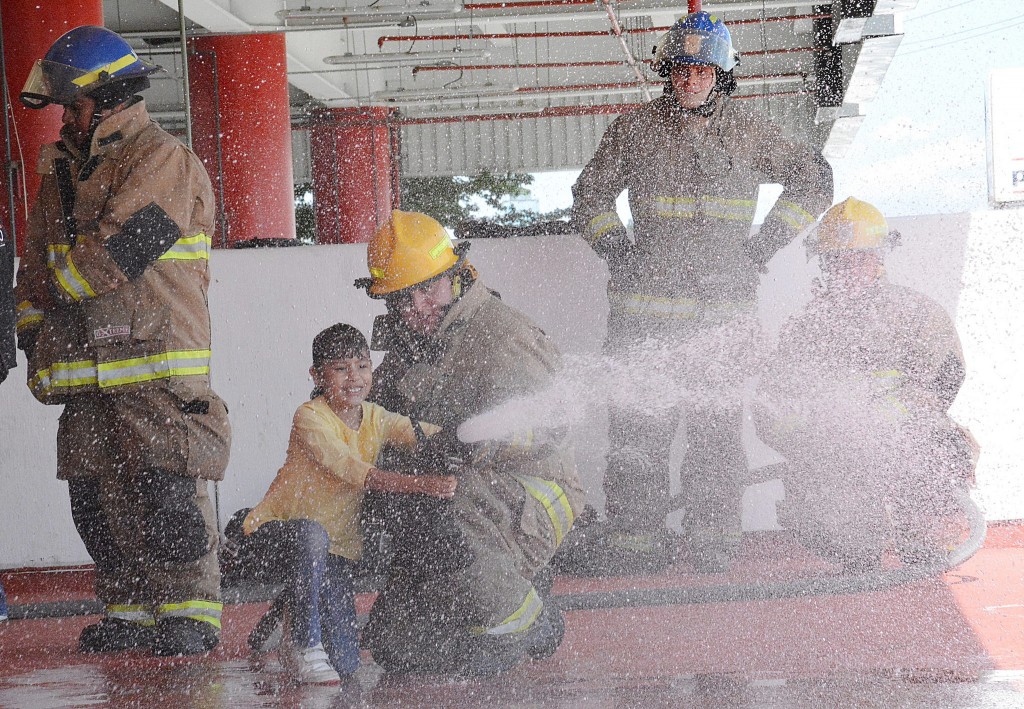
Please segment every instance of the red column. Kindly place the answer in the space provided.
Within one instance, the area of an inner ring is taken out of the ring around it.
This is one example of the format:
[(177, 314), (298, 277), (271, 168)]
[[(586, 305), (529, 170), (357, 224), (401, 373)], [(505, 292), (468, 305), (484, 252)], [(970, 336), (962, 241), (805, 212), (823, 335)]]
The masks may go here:
[[(82, 25), (103, 25), (103, 0), (70, 0), (42, 3), (37, 0), (2, 0), (2, 30), (8, 94), (12, 104), (10, 155), (19, 168), (14, 177), (15, 201), (15, 225), (20, 251), (24, 241), (26, 203), (30, 206), (36, 195), (40, 180), (35, 168), (40, 146), (57, 140), (62, 123), (62, 110), (58, 105), (40, 109), (27, 109), (20, 103), (19, 94), (35, 61), (42, 58), (55, 40), (69, 30)], [(0, 183), (3, 189), (0, 195), (0, 217), (5, 225), (9, 224), (8, 177), (6, 170), (0, 170)]]
[(192, 40), (189, 63), (193, 126), (193, 148), (202, 159), (212, 178), (221, 208), (216, 246), (226, 246), (253, 239), (295, 239), (295, 221), (290, 115), (284, 34), (273, 33), (200, 37)]
[(317, 231), (319, 243), (367, 243), (378, 227), (385, 223), (398, 202), (398, 129), (389, 122), (390, 109), (381, 107), (323, 109), (314, 114), (311, 131), (311, 154)]

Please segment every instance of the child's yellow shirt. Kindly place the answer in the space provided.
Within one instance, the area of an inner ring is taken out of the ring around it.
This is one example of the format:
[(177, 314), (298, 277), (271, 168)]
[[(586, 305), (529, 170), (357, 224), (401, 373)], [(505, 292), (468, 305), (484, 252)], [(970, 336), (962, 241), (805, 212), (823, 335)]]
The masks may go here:
[[(360, 559), (362, 546), (359, 517), (366, 477), (385, 443), (412, 450), (416, 445), (416, 439), (410, 419), (368, 402), (362, 402), (362, 420), (358, 430), (353, 430), (339, 419), (321, 396), (300, 406), (294, 416), (286, 459), (263, 499), (247, 516), (244, 522), (245, 533), (250, 534), (266, 522), (277, 520), (310, 519), (324, 526), (330, 541), (330, 553), (355, 560)], [(430, 424), (422, 424), (425, 433), (431, 435), (440, 429)]]

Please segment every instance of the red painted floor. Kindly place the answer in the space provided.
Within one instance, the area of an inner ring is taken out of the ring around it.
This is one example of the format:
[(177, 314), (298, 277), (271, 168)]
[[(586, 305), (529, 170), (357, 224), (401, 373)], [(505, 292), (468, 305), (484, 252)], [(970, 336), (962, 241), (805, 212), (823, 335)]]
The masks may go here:
[[(882, 591), (748, 601), (630, 607), (566, 612), (567, 638), (553, 659), (528, 664), (499, 679), (450, 681), (428, 677), (385, 678), (367, 656), (354, 684), (343, 689), (288, 686), (275, 662), (259, 673), (248, 666), (245, 638), (266, 604), (233, 605), (226, 607), (222, 645), (205, 659), (159, 660), (136, 654), (100, 657), (79, 655), (75, 650), (78, 633), (95, 616), (0, 622), (0, 707), (271, 707), (397, 706), (402, 707), (682, 707), (1024, 707), (1024, 540), (1020, 527), (992, 528), (985, 547), (953, 572)], [(554, 592), (560, 595), (609, 590), (707, 588), (837, 573), (826, 565), (779, 547), (778, 540), (751, 538), (742, 559), (729, 575), (697, 576), (680, 567), (658, 577), (602, 579), (558, 578)], [(44, 587), (9, 574), (3, 576), (14, 604), (88, 597), (87, 578), (80, 573)], [(364, 612), (372, 598), (363, 596), (359, 604)]]

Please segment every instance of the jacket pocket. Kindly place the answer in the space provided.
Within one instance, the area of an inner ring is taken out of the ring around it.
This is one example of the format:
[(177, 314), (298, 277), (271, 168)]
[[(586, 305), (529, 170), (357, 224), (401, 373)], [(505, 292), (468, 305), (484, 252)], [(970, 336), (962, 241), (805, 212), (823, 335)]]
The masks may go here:
[(189, 399), (183, 399), (181, 403), (182, 421), (186, 430), (187, 450), (186, 476), (217, 481), (223, 480), (230, 453), (231, 431), (226, 404), (213, 393)]

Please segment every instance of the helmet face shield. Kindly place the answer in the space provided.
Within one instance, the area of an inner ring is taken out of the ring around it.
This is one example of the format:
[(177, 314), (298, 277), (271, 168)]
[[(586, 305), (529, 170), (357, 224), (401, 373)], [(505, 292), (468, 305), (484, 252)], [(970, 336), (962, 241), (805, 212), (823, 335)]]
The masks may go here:
[(671, 64), (716, 66), (727, 72), (736, 66), (736, 60), (731, 46), (723, 36), (695, 30), (687, 30), (680, 32), (671, 32), (659, 50), (659, 57), (655, 60)]
[(697, 12), (677, 21), (663, 37), (656, 48), (653, 67), (661, 76), (667, 77), (673, 65), (701, 65), (714, 66), (725, 72), (732, 71), (738, 64), (738, 56), (733, 48), (729, 31), (721, 20), (704, 12)]
[(77, 83), (87, 72), (65, 65), (42, 59), (36, 61), (20, 94), (21, 102), (30, 108), (41, 108), (53, 103), (64, 105), (71, 104), (83, 91)]

